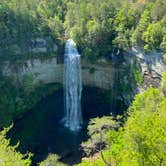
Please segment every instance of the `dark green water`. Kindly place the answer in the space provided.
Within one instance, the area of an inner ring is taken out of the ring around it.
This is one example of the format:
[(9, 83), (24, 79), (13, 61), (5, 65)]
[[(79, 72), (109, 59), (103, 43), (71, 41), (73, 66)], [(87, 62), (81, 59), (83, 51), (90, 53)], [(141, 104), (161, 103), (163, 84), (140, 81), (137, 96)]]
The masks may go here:
[(45, 159), (49, 153), (53, 153), (57, 154), (61, 157), (61, 161), (68, 164), (68, 165), (72, 165), (81, 161), (82, 153), (80, 149), (80, 145), (82, 141), (86, 141), (88, 137), (87, 134), (87, 125), (89, 120), (94, 117), (106, 115), (110, 115), (110, 105), (105, 98), (105, 91), (95, 88), (90, 88), (84, 87), (82, 95), (82, 110), (83, 114), (84, 124), (81, 131), (76, 133), (72, 132), (65, 128), (63, 126), (60, 122), (63, 117), (63, 89), (58, 90), (53, 94), (43, 99), (30, 111), (26, 114), (24, 118), (20, 120), (15, 123), (13, 129), (10, 131), (9, 136), (11, 139), (11, 143), (16, 144), (19, 140), (20, 144), (18, 150), (24, 153), (28, 151), (34, 153), (33, 162), (35, 166), (39, 162)]

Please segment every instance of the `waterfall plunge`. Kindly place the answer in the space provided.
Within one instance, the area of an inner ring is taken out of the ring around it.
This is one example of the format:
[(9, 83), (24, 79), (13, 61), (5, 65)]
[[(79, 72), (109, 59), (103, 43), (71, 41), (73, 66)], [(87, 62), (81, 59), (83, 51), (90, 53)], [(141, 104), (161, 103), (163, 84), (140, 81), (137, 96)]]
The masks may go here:
[(82, 83), (81, 74), (81, 69), (80, 56), (77, 50), (75, 42), (71, 39), (68, 39), (65, 46), (65, 52), (64, 71), (64, 86), (65, 92), (64, 90), (65, 97), (64, 102), (65, 100), (65, 112), (64, 125), (73, 131), (76, 131), (80, 129), (82, 124), (81, 102)]

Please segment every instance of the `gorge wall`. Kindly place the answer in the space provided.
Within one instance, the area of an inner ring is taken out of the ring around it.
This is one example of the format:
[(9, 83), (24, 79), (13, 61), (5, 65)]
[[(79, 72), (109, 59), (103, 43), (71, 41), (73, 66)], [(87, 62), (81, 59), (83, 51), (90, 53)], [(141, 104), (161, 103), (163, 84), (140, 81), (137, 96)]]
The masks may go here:
[[(120, 100), (125, 101), (126, 105), (130, 104), (136, 93), (142, 91), (150, 86), (156, 87), (160, 85), (161, 77), (162, 73), (165, 69), (162, 59), (162, 53), (158, 53), (154, 52), (147, 56), (144, 52), (132, 49), (134, 50), (130, 52), (125, 53), (120, 59), (122, 60), (113, 61), (104, 59), (101, 59), (94, 63), (90, 63), (83, 59), (82, 60), (82, 75), (83, 85), (96, 87), (107, 90), (111, 89), (115, 96)], [(59, 63), (56, 57), (52, 58), (43, 60), (37, 59), (29, 60), (19, 63), (14, 63), (10, 64), (9, 62), (4, 62), (2, 66), (3, 75), (11, 77), (16, 81), (21, 81), (27, 76), (31, 77), (33, 81), (32, 83), (36, 85), (52, 83), (63, 83), (63, 63)]]
[[(42, 60), (38, 59), (28, 60), (22, 63), (14, 64), (10, 64), (9, 62), (5, 62), (3, 65), (3, 75), (8, 76), (14, 78), (14, 80), (17, 80), (22, 81), (24, 76), (31, 76), (33, 79), (33, 83), (36, 84), (58, 83), (63, 83), (63, 64), (59, 64), (57, 61), (57, 58), (53, 58), (51, 59)], [(104, 89), (111, 89), (113, 80), (113, 76), (112, 72), (113, 68), (112, 66), (108, 64), (104, 65), (100, 64), (101, 65), (94, 64), (90, 64), (84, 61), (82, 63), (82, 74), (83, 84), (89, 86), (93, 86), (98, 87)]]

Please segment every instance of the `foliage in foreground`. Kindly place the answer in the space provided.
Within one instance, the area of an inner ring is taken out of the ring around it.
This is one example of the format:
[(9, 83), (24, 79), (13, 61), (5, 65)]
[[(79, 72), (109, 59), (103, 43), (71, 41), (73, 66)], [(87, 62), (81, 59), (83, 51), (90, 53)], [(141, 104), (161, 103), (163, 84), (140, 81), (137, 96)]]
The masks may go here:
[(4, 129), (4, 130), (0, 132), (0, 165), (3, 166), (30, 166), (31, 164), (31, 159), (30, 159), (32, 155), (33, 154), (28, 154), (24, 155), (19, 152), (16, 151), (17, 145), (15, 146), (10, 146), (10, 141), (5, 138), (6, 134), (10, 128), (8, 128)]
[(106, 149), (98, 159), (93, 161), (83, 160), (79, 166), (104, 166), (108, 164), (112, 166), (157, 166), (155, 165), (162, 166), (166, 166), (166, 150), (165, 152), (166, 146), (166, 99), (163, 95), (159, 89), (150, 88), (143, 93), (136, 95), (135, 99), (133, 103), (128, 112), (129, 116), (126, 121), (124, 127), (119, 129), (118, 131), (110, 130), (106, 135), (107, 141), (107, 145), (108, 145)]
[(41, 166), (66, 166), (66, 164), (64, 164), (59, 161), (58, 162), (59, 158), (57, 155), (53, 154), (49, 154), (47, 158), (38, 165)]
[(114, 130), (118, 129), (120, 127), (120, 123), (119, 123), (118, 119), (116, 119), (111, 116), (105, 116), (101, 118), (95, 118), (90, 120), (88, 127), (88, 134), (90, 138), (88, 141), (82, 143), (81, 145), (84, 151), (86, 156), (90, 156), (97, 152), (101, 151), (105, 146), (106, 142), (106, 139), (103, 137), (107, 131), (108, 132), (110, 129)]
[(164, 73), (163, 71), (162, 80), (161, 87), (164, 94), (166, 97), (166, 70)]

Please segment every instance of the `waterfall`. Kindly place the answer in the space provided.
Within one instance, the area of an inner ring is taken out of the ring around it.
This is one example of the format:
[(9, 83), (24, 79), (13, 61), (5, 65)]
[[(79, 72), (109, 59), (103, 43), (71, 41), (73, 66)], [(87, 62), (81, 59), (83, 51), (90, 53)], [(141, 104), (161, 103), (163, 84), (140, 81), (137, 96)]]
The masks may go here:
[(68, 128), (73, 131), (76, 131), (80, 129), (82, 124), (81, 102), (82, 83), (81, 74), (81, 69), (80, 56), (76, 47), (76, 46), (75, 42), (71, 39), (68, 39), (65, 46), (65, 50), (64, 69), (64, 90), (65, 112), (64, 125)]

